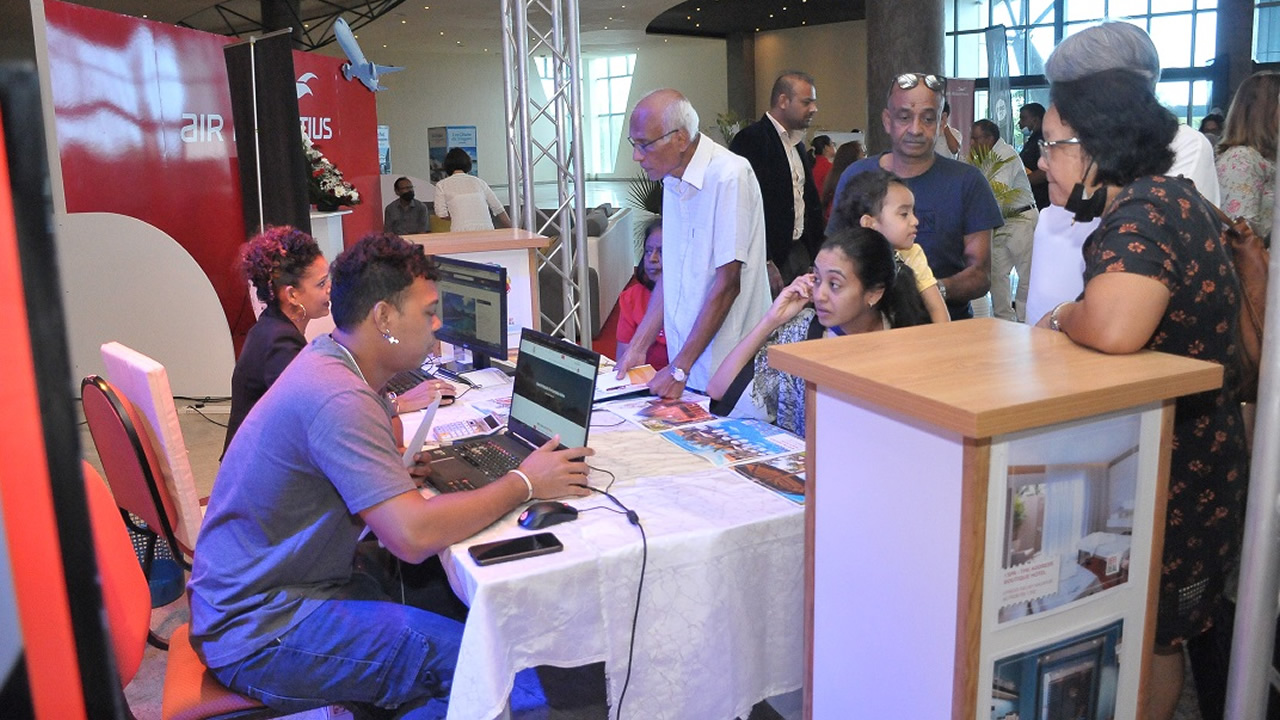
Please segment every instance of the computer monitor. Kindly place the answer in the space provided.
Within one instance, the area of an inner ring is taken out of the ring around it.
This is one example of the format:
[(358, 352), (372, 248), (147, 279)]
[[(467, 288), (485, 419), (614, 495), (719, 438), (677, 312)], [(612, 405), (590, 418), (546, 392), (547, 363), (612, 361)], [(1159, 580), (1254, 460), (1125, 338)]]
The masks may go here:
[(501, 265), (485, 264), (436, 255), (434, 260), (439, 269), (440, 278), (437, 282), (442, 328), (435, 334), (441, 341), (469, 350), (472, 355), (471, 367), (466, 367), (456, 359), (451, 369), (457, 372), (488, 367), (490, 358), (506, 359), (508, 351), (507, 320), (507, 272)]

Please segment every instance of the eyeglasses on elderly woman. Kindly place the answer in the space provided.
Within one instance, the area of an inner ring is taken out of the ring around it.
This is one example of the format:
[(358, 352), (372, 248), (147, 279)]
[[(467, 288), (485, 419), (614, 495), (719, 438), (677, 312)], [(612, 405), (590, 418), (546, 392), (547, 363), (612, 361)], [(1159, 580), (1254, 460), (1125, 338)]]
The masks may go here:
[(941, 92), (945, 91), (947, 81), (945, 77), (938, 75), (913, 72), (898, 75), (895, 81), (897, 86), (904, 90), (910, 90), (918, 86), (921, 80), (923, 80), (927, 88), (934, 91)]

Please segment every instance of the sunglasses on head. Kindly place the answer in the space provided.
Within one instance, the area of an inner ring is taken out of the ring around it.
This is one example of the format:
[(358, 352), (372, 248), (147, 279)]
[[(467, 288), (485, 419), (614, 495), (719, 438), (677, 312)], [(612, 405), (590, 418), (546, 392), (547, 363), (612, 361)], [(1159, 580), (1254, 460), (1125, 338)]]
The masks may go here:
[(898, 75), (896, 79), (896, 83), (898, 87), (904, 90), (909, 90), (918, 86), (922, 79), (928, 89), (938, 92), (944, 91), (946, 86), (946, 78), (942, 76), (930, 74), (912, 72)]

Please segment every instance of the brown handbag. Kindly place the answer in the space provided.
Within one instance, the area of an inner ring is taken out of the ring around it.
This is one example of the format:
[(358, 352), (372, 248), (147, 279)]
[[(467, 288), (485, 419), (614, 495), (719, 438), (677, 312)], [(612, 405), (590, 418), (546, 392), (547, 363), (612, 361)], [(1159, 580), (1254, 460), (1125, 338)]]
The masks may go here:
[(1231, 219), (1219, 208), (1213, 206), (1219, 218), (1225, 225), (1221, 237), (1222, 245), (1226, 248), (1234, 266), (1241, 290), (1239, 325), (1241, 369), (1240, 401), (1245, 402), (1256, 402), (1263, 341), (1269, 262), (1269, 251), (1244, 218)]

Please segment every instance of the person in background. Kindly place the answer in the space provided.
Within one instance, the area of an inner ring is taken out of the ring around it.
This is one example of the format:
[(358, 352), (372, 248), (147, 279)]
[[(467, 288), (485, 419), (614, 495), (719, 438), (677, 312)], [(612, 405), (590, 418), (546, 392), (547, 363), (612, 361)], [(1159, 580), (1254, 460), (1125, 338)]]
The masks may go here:
[(814, 273), (797, 277), (776, 299), (765, 316), (726, 357), (708, 383), (707, 393), (712, 399), (711, 409), (715, 414), (768, 420), (801, 437), (805, 436), (805, 380), (774, 369), (768, 363), (768, 347), (812, 339), (848, 335), (928, 323), (929, 317), (917, 293), (915, 278), (909, 266), (900, 265), (888, 240), (876, 230), (856, 225), (827, 238), (815, 259)]
[(761, 119), (736, 134), (728, 147), (731, 151), (747, 159), (758, 182), (763, 203), (770, 289), (775, 294), (795, 277), (808, 271), (823, 233), (819, 199), (808, 154), (803, 149), (804, 136), (818, 110), (813, 78), (805, 73), (793, 70), (784, 72), (777, 77), (771, 91), (770, 106)]
[(1021, 107), (1018, 126), (1025, 134), (1025, 139), (1019, 155), (1028, 177), (1037, 209), (1042, 210), (1049, 205), (1048, 186), (1043, 172), (1038, 165), (1040, 154), (1039, 142), (1042, 138), (1041, 126), (1046, 109), (1039, 103), (1031, 102)]
[(1225, 123), (1225, 117), (1221, 113), (1218, 108), (1214, 108), (1202, 120), (1198, 128), (1201, 133), (1205, 135), (1215, 149), (1215, 154), (1222, 134)]
[[(855, 175), (879, 168), (893, 172), (913, 191), (916, 202), (915, 213), (919, 219), (917, 241), (923, 249), (953, 320), (972, 317), (970, 301), (984, 296), (990, 288), (990, 247), (992, 230), (1003, 225), (1003, 216), (987, 181), (978, 169), (935, 153), (934, 147), (947, 79), (933, 74), (908, 72), (895, 76), (880, 118), (893, 145), (890, 152), (852, 164), (842, 175), (835, 199), (838, 206), (844, 187)], [(833, 213), (826, 232), (833, 234), (857, 219)]]
[(1158, 605), (1149, 689), (1148, 720), (1166, 720), (1174, 715), (1183, 682), (1183, 647), (1210, 630), (1224, 605), (1228, 579), (1239, 558), (1248, 473), (1243, 421), (1238, 394), (1241, 369), (1237, 340), (1240, 292), (1213, 208), (1189, 179), (1168, 175), (1174, 156), (1170, 147), (1179, 123), (1157, 100), (1148, 78), (1133, 71), (1113, 69), (1050, 85), (1052, 103), (1045, 117), (1041, 168), (1046, 171), (1053, 200), (1084, 221), (1099, 217), (1101, 222), (1084, 243), (1084, 290), (1079, 300), (1058, 303), (1038, 324), (1063, 333), (1080, 345), (1107, 353), (1133, 353), (1145, 348), (1216, 363), (1225, 369), (1221, 388), (1178, 398), (1175, 402), (1163, 554), (1159, 567)]
[(429, 215), (427, 206), (415, 198), (415, 191), (412, 181), (406, 177), (399, 177), (394, 184), (394, 190), (398, 199), (388, 204), (384, 211), (384, 231), (400, 235), (423, 233), (429, 232)]
[(329, 315), (329, 266), (316, 242), (310, 235), (290, 226), (268, 226), (241, 248), (240, 267), (265, 308), (247, 335), (233, 372), (231, 406), (224, 445), (224, 453), (249, 412), (308, 342), (304, 334), (309, 320)]
[(436, 183), (434, 206), (437, 216), (451, 220), (450, 231), (459, 232), (490, 230), (495, 229), (495, 217), (498, 227), (511, 228), (511, 221), (504, 207), (488, 184), (478, 177), (469, 174), (473, 166), (470, 156), (463, 148), (451, 148), (446, 155), (444, 165), (447, 176)]
[[(189, 586), (192, 646), (218, 681), (281, 712), (296, 712), (324, 703), (359, 704), (361, 711), (394, 710), (399, 717), (444, 718), (464, 625), (432, 611), (399, 602), (401, 586), (379, 581), (357, 558), (359, 540), (367, 527), (392, 556), (414, 565), (484, 529), (531, 499), (585, 495), (587, 447), (556, 450), (558, 435), (528, 456), (519, 468), (478, 489), (427, 497), (419, 491), (418, 480), (430, 473), (420, 454), (414, 468), (405, 468), (392, 434), (391, 409), (379, 390), (394, 373), (419, 367), (433, 346), (440, 323), (436, 268), (420, 246), (386, 233), (365, 236), (333, 262), (332, 307), (336, 329), (304, 348), (244, 422), (219, 471), (199, 536)], [(383, 551), (370, 549), (376, 558), (387, 559)]]
[(912, 270), (922, 302), (932, 322), (950, 322), (950, 317), (924, 253), (914, 241), (917, 233), (918, 221), (914, 213), (914, 195), (901, 179), (887, 171), (877, 169), (857, 176), (847, 185), (838, 211), (849, 219), (849, 225), (868, 227), (884, 235), (894, 249), (897, 259)]
[(959, 131), (949, 125), (950, 115), (950, 108), (949, 101), (944, 101), (944, 103), (934, 147), (936, 153), (951, 159), (958, 159), (961, 147), (961, 139)]
[[(992, 264), (991, 297), (994, 317), (1012, 321), (1026, 322), (1026, 315), (1034, 232), (1039, 216), (1027, 173), (1016, 150), (1001, 138), (999, 127), (988, 119), (980, 119), (973, 124), (971, 131), (971, 146), (994, 154), (998, 160), (1005, 163), (995, 174), (992, 180), (1003, 184), (1008, 190), (1001, 202), (1001, 209), (1006, 223), (994, 232), (992, 246)], [(1017, 275), (1016, 303), (1013, 296), (1011, 274), (1016, 269)]]
[[(634, 271), (634, 281), (625, 288), (619, 298), (619, 317), (616, 334), (617, 350), (615, 357), (620, 358), (624, 355), (646, 311), (656, 280), (662, 271), (662, 220), (660, 216), (650, 220), (644, 228), (643, 256)], [(656, 370), (662, 370), (669, 363), (665, 332), (659, 331), (658, 336), (646, 355), (647, 362)]]
[(824, 212), (824, 220), (829, 222), (834, 203), (836, 189), (843, 173), (849, 166), (865, 157), (865, 153), (862, 143), (858, 141), (849, 141), (839, 146), (836, 152), (831, 169), (820, 188), (820, 197)]
[(763, 206), (759, 185), (747, 160), (715, 143), (698, 130), (698, 114), (684, 95), (673, 89), (658, 89), (643, 97), (630, 114), (628, 139), (633, 147), (633, 158), (650, 179), (663, 182), (663, 210), (664, 264), (643, 319), (624, 356), (618, 359), (618, 376), (643, 363), (660, 330), (666, 333), (670, 363), (649, 382), (650, 391), (670, 400), (681, 396), (685, 388), (704, 389), (714, 369), (766, 312), (770, 304)]
[(825, 180), (831, 169), (833, 160), (837, 149), (834, 143), (828, 135), (817, 135), (812, 141), (810, 151), (812, 162), (814, 187), (821, 193)]
[(1250, 76), (1238, 88), (1228, 111), (1223, 136), (1218, 144), (1219, 154), (1216, 165), (1222, 193), (1221, 209), (1231, 217), (1244, 217), (1258, 236), (1268, 243), (1272, 229), (1276, 170), (1277, 136), (1280, 111), (1280, 73), (1262, 72)]

